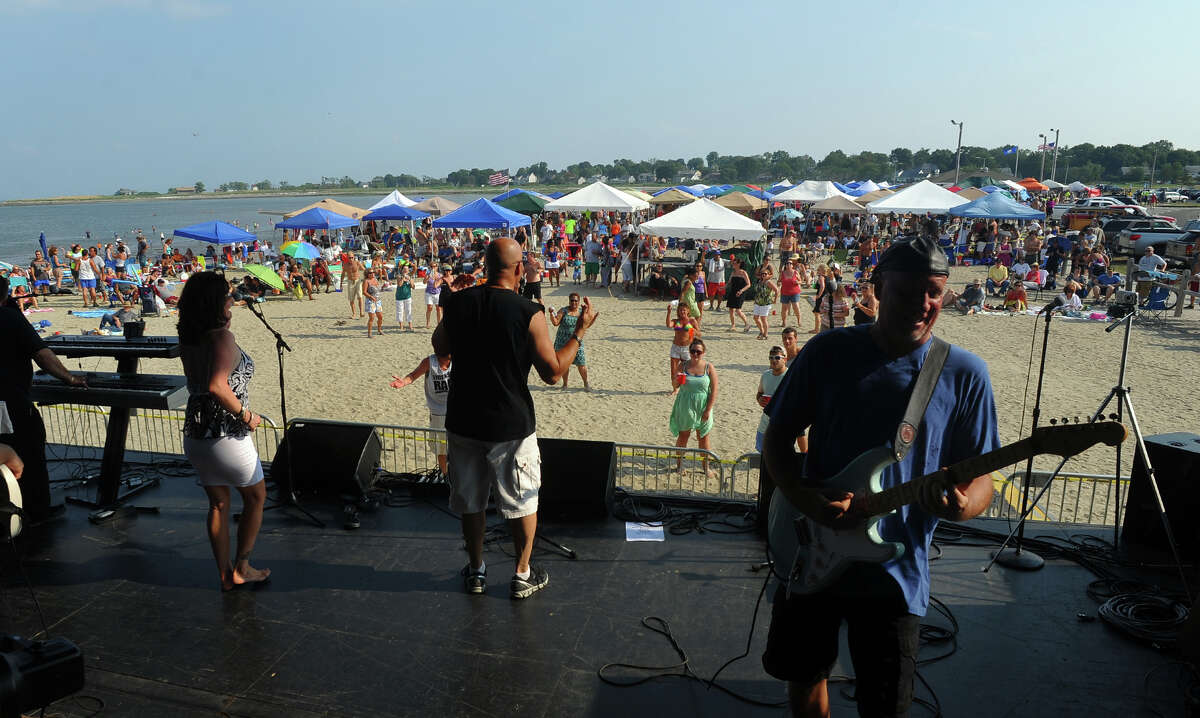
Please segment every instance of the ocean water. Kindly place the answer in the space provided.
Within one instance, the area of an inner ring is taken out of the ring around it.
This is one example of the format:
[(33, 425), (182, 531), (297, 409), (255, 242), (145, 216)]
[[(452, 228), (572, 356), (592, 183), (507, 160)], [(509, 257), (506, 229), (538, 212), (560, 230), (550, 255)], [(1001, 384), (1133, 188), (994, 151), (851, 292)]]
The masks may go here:
[[(256, 221), (260, 239), (278, 244), (283, 230), (274, 230), (273, 223), (282, 220), (281, 215), (321, 199), (323, 194), (288, 197), (246, 197), (213, 199), (143, 200), (15, 206), (0, 206), (0, 260), (27, 265), (38, 246), (39, 233), (44, 232), (48, 245), (57, 245), (62, 253), (74, 243), (84, 245), (109, 242), (118, 234), (132, 251), (136, 250), (135, 233), (140, 228), (151, 241), (151, 252), (159, 252), (158, 236), (161, 231), (170, 237), (174, 229), (202, 222), (217, 220), (235, 223), (251, 232)], [(365, 209), (381, 199), (387, 192), (358, 195), (337, 195), (334, 199)], [(184, 251), (190, 246), (197, 255), (206, 247), (205, 243), (177, 237), (172, 244)], [(464, 204), (485, 195), (460, 193), (442, 193), (442, 197)], [(91, 241), (86, 240), (85, 232), (91, 232)]]

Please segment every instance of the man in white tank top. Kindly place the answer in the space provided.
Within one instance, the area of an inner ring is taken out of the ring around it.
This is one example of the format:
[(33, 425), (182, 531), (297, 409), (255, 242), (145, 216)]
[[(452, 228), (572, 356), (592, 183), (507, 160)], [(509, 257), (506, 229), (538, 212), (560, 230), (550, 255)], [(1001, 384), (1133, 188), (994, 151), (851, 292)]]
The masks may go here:
[[(430, 414), (430, 428), (444, 432), (452, 362), (450, 355), (432, 354), (422, 360), (414, 370), (404, 377), (393, 376), (390, 386), (394, 388), (402, 388), (411, 384), (418, 378), (425, 376), (424, 386), (426, 401)], [(447, 457), (444, 433), (438, 438), (437, 457), (439, 468), (444, 476), (447, 472)]]

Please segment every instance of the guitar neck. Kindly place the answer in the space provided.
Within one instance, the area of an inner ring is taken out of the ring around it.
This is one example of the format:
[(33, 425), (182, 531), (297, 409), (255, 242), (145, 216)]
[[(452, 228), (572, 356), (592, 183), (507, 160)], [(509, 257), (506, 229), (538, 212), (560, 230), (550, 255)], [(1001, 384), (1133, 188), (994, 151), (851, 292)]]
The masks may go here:
[(937, 483), (943, 487), (967, 482), (974, 478), (1033, 456), (1037, 452), (1033, 440), (1026, 438), (987, 453), (962, 461), (943, 471), (934, 472), (867, 497), (865, 503), (867, 513), (874, 516), (888, 513), (915, 502), (931, 483)]

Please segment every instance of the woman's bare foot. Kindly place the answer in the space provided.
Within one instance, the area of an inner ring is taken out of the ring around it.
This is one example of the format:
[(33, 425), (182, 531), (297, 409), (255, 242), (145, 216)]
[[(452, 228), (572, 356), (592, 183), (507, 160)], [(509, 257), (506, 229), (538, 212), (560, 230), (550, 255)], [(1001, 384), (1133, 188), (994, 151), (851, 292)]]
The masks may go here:
[(271, 572), (270, 569), (257, 569), (250, 566), (248, 562), (245, 562), (242, 570), (234, 569), (231, 573), (230, 579), (233, 586), (256, 583), (260, 583), (268, 580)]

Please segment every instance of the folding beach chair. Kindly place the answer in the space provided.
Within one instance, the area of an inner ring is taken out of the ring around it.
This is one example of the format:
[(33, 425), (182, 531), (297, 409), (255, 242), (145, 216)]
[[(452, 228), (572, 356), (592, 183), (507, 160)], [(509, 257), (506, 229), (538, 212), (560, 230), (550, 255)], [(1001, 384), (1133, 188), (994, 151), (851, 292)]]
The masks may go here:
[(1146, 299), (1142, 301), (1139, 320), (1148, 325), (1160, 325), (1165, 322), (1167, 311), (1173, 309), (1177, 298), (1169, 289), (1161, 286), (1152, 286)]

